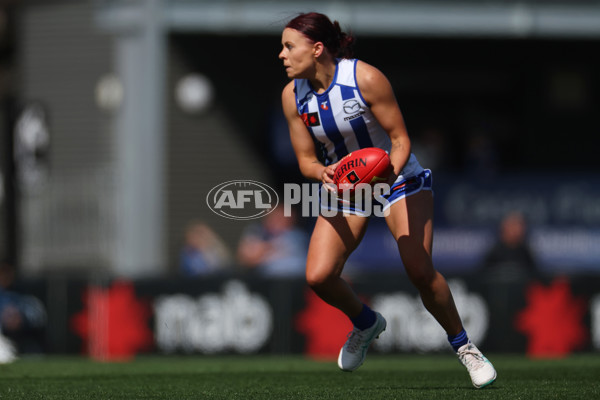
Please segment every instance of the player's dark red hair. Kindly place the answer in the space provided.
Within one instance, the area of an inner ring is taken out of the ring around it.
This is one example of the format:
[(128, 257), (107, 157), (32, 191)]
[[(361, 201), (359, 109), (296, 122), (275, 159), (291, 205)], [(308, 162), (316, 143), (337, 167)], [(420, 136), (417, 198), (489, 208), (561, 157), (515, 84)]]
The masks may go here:
[(354, 56), (353, 47), (355, 40), (353, 36), (342, 31), (337, 20), (332, 22), (326, 15), (314, 12), (299, 14), (289, 22), (285, 27), (299, 31), (309, 39), (315, 42), (322, 42), (331, 55), (340, 58), (351, 58)]

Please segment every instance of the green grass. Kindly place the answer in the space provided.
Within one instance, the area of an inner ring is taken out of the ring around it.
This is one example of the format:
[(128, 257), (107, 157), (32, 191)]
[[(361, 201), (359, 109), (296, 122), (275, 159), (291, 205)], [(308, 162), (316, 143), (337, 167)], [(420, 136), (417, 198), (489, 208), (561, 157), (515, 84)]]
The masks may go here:
[(466, 371), (452, 355), (369, 356), (365, 364), (357, 372), (345, 373), (338, 370), (335, 361), (319, 362), (296, 356), (235, 356), (141, 357), (132, 362), (120, 363), (102, 363), (76, 357), (54, 357), (26, 358), (9, 365), (0, 365), (0, 399), (245, 399), (337, 399), (342, 400), (369, 399), (511, 399), (600, 399), (600, 354), (576, 355), (562, 360), (530, 360), (522, 356), (498, 355), (490, 356), (498, 371), (498, 380), (491, 386), (479, 390), (472, 387)]

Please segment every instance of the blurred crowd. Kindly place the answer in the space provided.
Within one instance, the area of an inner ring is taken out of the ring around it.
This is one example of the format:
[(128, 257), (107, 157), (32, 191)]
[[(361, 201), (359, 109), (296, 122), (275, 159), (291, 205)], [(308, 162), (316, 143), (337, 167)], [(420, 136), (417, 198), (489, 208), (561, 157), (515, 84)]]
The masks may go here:
[[(235, 246), (229, 246), (212, 227), (203, 222), (194, 222), (186, 229), (183, 247), (180, 252), (179, 273), (184, 276), (197, 277), (218, 274), (252, 274), (256, 276), (283, 278), (303, 278), (309, 241), (309, 229), (301, 223), (294, 212), (289, 216), (284, 216), (284, 208), (280, 205), (266, 216), (246, 226)], [(496, 282), (523, 282), (539, 275), (538, 263), (530, 244), (528, 233), (528, 224), (524, 215), (517, 211), (511, 211), (504, 216), (497, 227), (496, 238), (482, 256), (475, 271)], [(370, 266), (352, 265), (348, 272), (352, 274), (360, 274), (371, 273), (379, 270)], [(402, 268), (398, 264), (398, 271), (402, 273)]]
[(205, 223), (201, 222), (196, 222), (189, 226), (186, 232), (184, 246), (181, 252), (179, 268), (181, 273), (186, 276), (199, 276), (226, 272), (251, 273), (259, 276), (284, 278), (289, 277), (303, 277), (308, 245), (308, 233), (298, 225), (298, 220), (294, 212), (289, 216), (285, 216), (283, 206), (279, 205), (266, 216), (247, 226), (242, 233), (236, 249), (230, 249), (214, 230)]

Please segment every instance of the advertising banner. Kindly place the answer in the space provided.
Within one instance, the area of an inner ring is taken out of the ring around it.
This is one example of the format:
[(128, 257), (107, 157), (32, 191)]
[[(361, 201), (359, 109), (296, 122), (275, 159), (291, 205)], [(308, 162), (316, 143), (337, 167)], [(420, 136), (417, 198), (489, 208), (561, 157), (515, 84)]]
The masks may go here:
[[(44, 338), (45, 350), (51, 353), (79, 353), (103, 360), (126, 360), (143, 353), (175, 354), (304, 354), (317, 358), (335, 358), (352, 326), (344, 315), (318, 298), (302, 280), (268, 280), (245, 276), (204, 278), (200, 280), (178, 279), (90, 282), (78, 281), (37, 283), (38, 296), (49, 312)], [(480, 276), (455, 276), (447, 278), (465, 327), (471, 339), (487, 352), (525, 353), (533, 357), (563, 357), (573, 352), (600, 350), (600, 277), (548, 277), (520, 282), (497, 281)], [(364, 302), (383, 314), (388, 323), (386, 331), (374, 344), (372, 351), (381, 353), (450, 352), (444, 331), (424, 308), (416, 291), (402, 273), (375, 277), (349, 277), (351, 284)], [(59, 285), (66, 290), (62, 299), (49, 297), (59, 292), (52, 285)]]

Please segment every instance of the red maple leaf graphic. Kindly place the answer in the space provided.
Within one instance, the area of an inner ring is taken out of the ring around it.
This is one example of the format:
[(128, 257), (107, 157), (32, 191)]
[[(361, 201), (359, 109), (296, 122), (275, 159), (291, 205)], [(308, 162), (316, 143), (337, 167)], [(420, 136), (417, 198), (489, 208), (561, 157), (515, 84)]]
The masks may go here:
[(98, 287), (88, 287), (84, 293), (82, 300), (85, 308), (71, 318), (71, 325), (74, 331), (83, 339), (84, 351), (94, 358), (102, 360), (127, 360), (134, 356), (138, 351), (149, 349), (153, 344), (153, 334), (147, 323), (151, 315), (149, 303), (136, 299), (133, 284), (127, 282), (115, 282), (110, 289)]
[(345, 314), (321, 300), (313, 291), (307, 290), (305, 294), (306, 308), (296, 315), (295, 321), (296, 329), (306, 336), (306, 342), (305, 353), (315, 358), (328, 359), (336, 358), (341, 348), (345, 342), (348, 334), (352, 329), (352, 324)]
[(536, 283), (529, 286), (526, 293), (528, 306), (518, 314), (515, 320), (515, 328), (528, 336), (527, 355), (534, 357), (564, 357), (574, 350), (584, 347), (588, 338), (587, 330), (583, 322), (587, 307), (584, 299), (573, 297), (568, 281), (564, 279), (556, 279), (548, 288)]

